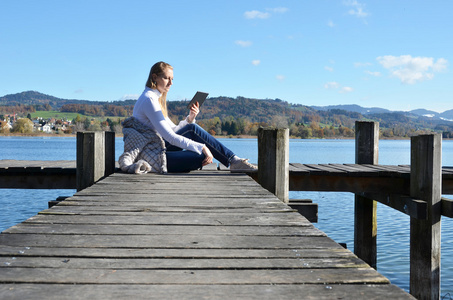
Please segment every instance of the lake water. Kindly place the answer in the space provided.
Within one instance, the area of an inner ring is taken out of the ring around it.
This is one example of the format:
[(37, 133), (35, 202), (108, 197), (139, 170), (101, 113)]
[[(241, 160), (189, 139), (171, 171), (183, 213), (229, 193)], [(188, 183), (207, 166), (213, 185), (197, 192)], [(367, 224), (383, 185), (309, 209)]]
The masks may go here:
[[(409, 287), (409, 225), (410, 220), (408, 216), (378, 203), (377, 213), (378, 217), (378, 237), (377, 242), (378, 258), (377, 267), (379, 272), (391, 280), (391, 282), (408, 291)], [(353, 252), (354, 218), (354, 197), (352, 193), (317, 192), (290, 192), (290, 199), (298, 199), (309, 198), (318, 204), (318, 223), (313, 224), (338, 242), (346, 243), (349, 249)], [(76, 139), (72, 137), (0, 137), (0, 159), (33, 160), (76, 160)], [(49, 200), (53, 200), (60, 196), (72, 196), (76, 190), (28, 190), (0, 189), (0, 231), (25, 220), (40, 211), (46, 209)], [(290, 140), (290, 162), (299, 163), (354, 163), (355, 157), (355, 147), (354, 140)], [(442, 228), (441, 295), (446, 299), (453, 299), (453, 219), (442, 217)], [(384, 140), (379, 142), (379, 163), (392, 165), (405, 164), (410, 164), (410, 140)], [(222, 142), (240, 156), (250, 158), (250, 162), (257, 162), (257, 139), (221, 139)], [(453, 166), (453, 141), (444, 139), (442, 149), (442, 166)], [(116, 138), (116, 160), (123, 151), (123, 143), (121, 138)]]

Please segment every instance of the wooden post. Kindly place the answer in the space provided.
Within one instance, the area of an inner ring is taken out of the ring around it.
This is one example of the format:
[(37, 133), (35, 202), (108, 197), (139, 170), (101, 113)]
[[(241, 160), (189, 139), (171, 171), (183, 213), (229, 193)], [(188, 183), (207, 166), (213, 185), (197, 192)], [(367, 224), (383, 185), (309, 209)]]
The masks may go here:
[(265, 188), (276, 195), (281, 200), (287, 204), (289, 201), (289, 129), (285, 128), (276, 129), (274, 128), (259, 128), (258, 133), (258, 182)]
[[(355, 208), (354, 249), (354, 253), (372, 267), (376, 269), (377, 259), (377, 216), (376, 211), (378, 202), (355, 194)], [(366, 122), (356, 121), (355, 154), (355, 164), (378, 164), (379, 122)]]
[(442, 180), (441, 169), (441, 136), (438, 134), (416, 136), (411, 138), (411, 166), (410, 189), (410, 196), (427, 202), (428, 206), (428, 216), (427, 220), (419, 220), (412, 217), (410, 221), (410, 293), (418, 299), (439, 299), (440, 295), (441, 221), (441, 184)]
[(115, 133), (114, 131), (110, 131), (108, 132), (104, 132), (105, 144), (105, 169), (104, 176), (108, 176), (114, 173), (115, 171)]
[[(110, 174), (115, 167), (114, 144), (114, 140), (110, 132), (108, 135), (106, 144), (105, 132), (101, 131), (95, 132), (77, 132), (77, 155), (76, 186), (78, 191), (79, 191), (90, 186), (103, 177)], [(113, 161), (113, 168), (112, 165), (112, 159)]]

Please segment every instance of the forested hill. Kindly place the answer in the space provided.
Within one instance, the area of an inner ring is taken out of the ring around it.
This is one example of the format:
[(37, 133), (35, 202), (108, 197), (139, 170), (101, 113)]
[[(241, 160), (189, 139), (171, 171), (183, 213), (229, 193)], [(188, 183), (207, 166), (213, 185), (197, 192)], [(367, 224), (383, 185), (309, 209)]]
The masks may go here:
[[(223, 97), (218, 97), (214, 98), (208, 98), (203, 104), (199, 118), (206, 119), (211, 119), (217, 117), (222, 120), (226, 118), (245, 118), (252, 122), (259, 122), (270, 123), (272, 120), (280, 117), (287, 118), (292, 122), (296, 121), (298, 115), (308, 115), (313, 116), (317, 115), (317, 111), (306, 106), (298, 105), (291, 105), (284, 101), (278, 99), (274, 100), (267, 99), (263, 100), (240, 97), (235, 98)], [(188, 112), (187, 107), (188, 101), (169, 101), (167, 105), (170, 112), (177, 116), (185, 116)]]
[(103, 101), (96, 101), (73, 99), (65, 99), (59, 98), (49, 95), (44, 94), (36, 91), (28, 91), (19, 93), (6, 95), (0, 98), (0, 106), (32, 105), (36, 106), (49, 104), (54, 110), (59, 110), (63, 105), (68, 104), (77, 104), (100, 105), (111, 104), (126, 105), (135, 103), (135, 100), (117, 101), (113, 101), (109, 102)]
[[(354, 105), (347, 105), (324, 107), (311, 107), (298, 104), (292, 104), (279, 99), (255, 99), (240, 97), (216, 97), (207, 99), (201, 109), (201, 113), (197, 118), (199, 123), (217, 134), (226, 132), (230, 134), (253, 134), (258, 126), (282, 126), (289, 127), (294, 135), (303, 137), (305, 135), (317, 137), (329, 136), (341, 133), (352, 131), (356, 120), (366, 120), (379, 121), (382, 132), (390, 136), (410, 136), (416, 132), (420, 133), (432, 131), (445, 132), (453, 132), (453, 123), (438, 116), (426, 116), (429, 112), (425, 110), (410, 112), (393, 112), (378, 108), (369, 109)], [(33, 91), (29, 91), (0, 97), (0, 115), (16, 114), (25, 117), (28, 113), (38, 111), (50, 111), (71, 112), (94, 117), (126, 117), (131, 115), (135, 100), (115, 101), (94, 101), (70, 99), (63, 99)], [(169, 116), (176, 121), (185, 117), (188, 112), (187, 105), (189, 101), (168, 101)], [(236, 128), (232, 132), (224, 128)], [(452, 111), (444, 112), (447, 117)]]

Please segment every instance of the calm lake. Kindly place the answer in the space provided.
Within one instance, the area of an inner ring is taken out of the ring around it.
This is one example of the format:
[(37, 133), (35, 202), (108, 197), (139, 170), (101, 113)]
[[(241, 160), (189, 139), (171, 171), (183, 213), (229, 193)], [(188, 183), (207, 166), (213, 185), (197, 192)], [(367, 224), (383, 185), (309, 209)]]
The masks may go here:
[[(408, 216), (378, 203), (378, 271), (391, 280), (391, 282), (408, 291), (409, 287), (409, 220)], [(347, 243), (348, 249), (353, 250), (354, 195), (350, 193), (304, 192), (290, 192), (290, 199), (298, 199), (309, 198), (318, 204), (318, 223), (313, 224), (338, 242)], [(0, 159), (33, 160), (76, 160), (76, 137), (0, 137)], [(49, 200), (53, 200), (59, 196), (72, 196), (76, 190), (32, 190), (0, 189), (0, 231), (25, 220), (42, 210), (46, 209)], [(324, 163), (354, 163), (355, 155), (355, 147), (354, 140), (290, 140), (290, 162), (311, 164)], [(453, 299), (453, 219), (442, 217), (442, 235), (441, 296), (445, 299)], [(379, 142), (379, 163), (392, 165), (403, 164), (410, 164), (410, 140), (384, 140)], [(257, 139), (222, 139), (220, 140), (239, 156), (249, 158), (251, 162), (257, 162)], [(453, 166), (453, 141), (444, 139), (442, 149), (442, 166)], [(123, 152), (123, 142), (121, 138), (116, 138), (116, 159)], [(453, 196), (444, 195), (453, 199)]]

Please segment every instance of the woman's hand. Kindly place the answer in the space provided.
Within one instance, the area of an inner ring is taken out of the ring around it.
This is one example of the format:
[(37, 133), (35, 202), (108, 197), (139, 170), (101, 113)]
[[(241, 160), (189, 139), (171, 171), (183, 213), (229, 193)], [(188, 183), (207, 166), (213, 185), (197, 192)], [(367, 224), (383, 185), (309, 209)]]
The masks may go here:
[(197, 102), (191, 106), (189, 115), (187, 119), (188, 123), (193, 123), (195, 119), (199, 112), (199, 103)]
[(202, 166), (208, 165), (208, 164), (212, 163), (213, 159), (213, 156), (211, 152), (207, 147), (208, 146), (204, 146), (202, 149), (202, 151), (205, 156), (205, 158), (202, 163)]

